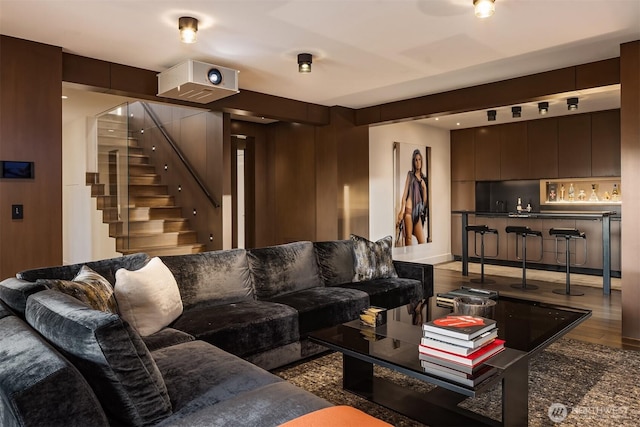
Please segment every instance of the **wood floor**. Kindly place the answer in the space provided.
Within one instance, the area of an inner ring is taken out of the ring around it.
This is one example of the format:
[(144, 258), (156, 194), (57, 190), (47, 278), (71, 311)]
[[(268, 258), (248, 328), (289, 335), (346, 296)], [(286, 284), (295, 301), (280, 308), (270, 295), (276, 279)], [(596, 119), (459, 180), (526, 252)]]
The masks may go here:
[[(578, 340), (614, 347), (640, 351), (640, 341), (630, 340), (623, 340), (621, 334), (621, 291), (612, 289), (611, 295), (604, 295), (601, 288), (571, 285), (572, 289), (580, 290), (586, 294), (582, 296), (568, 296), (551, 293), (553, 289), (564, 288), (564, 285), (528, 279), (527, 284), (537, 285), (540, 289), (527, 291), (512, 288), (511, 284), (520, 283), (522, 279), (515, 279), (511, 277), (491, 276), (484, 276), (496, 283), (480, 285), (468, 282), (472, 278), (479, 278), (479, 275), (471, 273), (467, 276), (463, 276), (460, 272), (443, 269), (438, 269), (437, 264), (434, 269), (435, 294), (465, 286), (495, 290), (504, 295), (592, 310), (592, 316), (565, 336)], [(432, 309), (438, 309), (433, 307), (435, 298), (432, 298)]]

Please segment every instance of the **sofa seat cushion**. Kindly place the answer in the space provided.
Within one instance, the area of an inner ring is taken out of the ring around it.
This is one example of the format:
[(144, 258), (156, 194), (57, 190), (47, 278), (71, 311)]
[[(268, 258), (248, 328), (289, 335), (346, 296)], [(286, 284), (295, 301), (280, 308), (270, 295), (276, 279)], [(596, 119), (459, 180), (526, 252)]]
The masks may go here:
[(299, 341), (298, 316), (296, 310), (285, 305), (262, 301), (248, 301), (210, 307), (202, 306), (184, 311), (183, 315), (170, 326), (192, 335), (198, 339), (208, 342), (236, 355), (243, 357), (294, 342)]
[(210, 405), (232, 398), (237, 395), (282, 380), (278, 377), (246, 361), (206, 342), (199, 340), (168, 347), (151, 353), (164, 379), (175, 412), (180, 411), (191, 402), (200, 401)]
[(33, 295), (27, 300), (26, 317), (29, 324), (69, 358), (88, 381), (113, 424), (140, 426), (157, 422), (171, 414), (171, 405), (165, 384), (159, 370), (139, 335), (117, 315), (92, 309), (71, 296), (52, 290), (47, 290)]
[[(307, 413), (330, 407), (330, 403), (323, 399), (284, 381), (270, 384), (242, 393), (213, 405), (208, 405), (208, 395), (196, 400), (158, 425), (158, 427), (180, 426), (233, 427), (267, 427), (278, 426), (286, 422), (299, 417)], [(329, 426), (335, 424), (322, 424), (321, 426)], [(358, 424), (349, 424), (355, 426)]]
[(195, 254), (168, 256), (160, 257), (166, 266), (171, 270), (179, 287), (184, 307), (188, 309), (203, 304), (208, 306), (221, 305), (243, 301), (254, 300), (253, 287), (247, 259), (247, 255), (245, 249), (233, 249), (231, 250), (212, 251)]
[(103, 277), (113, 286), (115, 286), (115, 274), (118, 269), (125, 268), (128, 270), (136, 270), (144, 266), (147, 262), (149, 258), (147, 254), (143, 253), (138, 253), (129, 255), (107, 259), (77, 264), (39, 268), (19, 272), (16, 277), (25, 281), (35, 282), (39, 279), (53, 279), (72, 280), (79, 272), (81, 268), (85, 265), (95, 272)]
[(310, 332), (356, 319), (362, 310), (369, 306), (369, 297), (367, 293), (354, 289), (335, 287), (320, 287), (307, 289), (275, 297), (269, 300), (293, 307), (298, 311), (300, 336), (304, 337)]
[(355, 289), (368, 293), (371, 305), (389, 309), (398, 307), (412, 302), (416, 302), (424, 298), (421, 282), (413, 279), (399, 278), (382, 278), (359, 282), (345, 283), (337, 286), (341, 288)]
[(10, 308), (18, 314), (24, 316), (27, 298), (32, 294), (42, 291), (47, 289), (45, 285), (41, 283), (36, 283), (16, 278), (8, 278), (0, 282), (0, 299)]
[(57, 352), (50, 345), (22, 320), (15, 316), (8, 316), (0, 319), (0, 425), (4, 427), (21, 426), (108, 426), (107, 419), (96, 397), (83, 377), (74, 366)]
[(272, 297), (310, 288), (324, 286), (318, 268), (317, 260), (312, 242), (302, 241), (282, 245), (253, 249), (248, 254), (249, 265), (253, 277), (256, 296), (260, 299), (266, 300)]
[(168, 347), (186, 342), (194, 341), (195, 337), (185, 332), (175, 329), (167, 327), (151, 335), (141, 337), (149, 351), (153, 351), (167, 347)]

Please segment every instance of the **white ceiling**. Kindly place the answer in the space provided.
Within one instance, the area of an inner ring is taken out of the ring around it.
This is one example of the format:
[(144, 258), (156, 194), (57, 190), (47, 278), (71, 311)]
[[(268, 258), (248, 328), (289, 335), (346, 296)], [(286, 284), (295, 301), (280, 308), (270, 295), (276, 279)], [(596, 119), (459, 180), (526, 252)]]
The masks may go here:
[[(170, 0), (0, 0), (0, 33), (7, 35), (63, 47), (65, 52), (157, 71), (163, 71), (187, 59), (194, 59), (240, 70), (239, 88), (330, 106), (335, 105), (358, 108), (619, 56), (620, 43), (640, 39), (640, 0), (496, 0), (496, 14), (487, 20), (474, 17), (472, 0), (293, 0), (289, 1), (255, 0), (204, 1)], [(199, 18), (198, 43), (189, 46), (178, 41), (177, 19), (184, 15)], [(296, 55), (302, 52), (314, 54), (312, 74), (297, 73)], [(581, 112), (588, 108), (586, 98), (580, 105)]]

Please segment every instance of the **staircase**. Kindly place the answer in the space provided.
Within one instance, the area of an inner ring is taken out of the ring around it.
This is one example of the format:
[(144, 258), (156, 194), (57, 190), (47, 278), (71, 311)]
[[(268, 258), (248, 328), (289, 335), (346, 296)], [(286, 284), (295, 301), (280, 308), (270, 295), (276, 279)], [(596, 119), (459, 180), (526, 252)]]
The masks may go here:
[[(98, 118), (98, 173), (87, 173), (86, 183), (91, 186), (91, 195), (97, 199), (97, 208), (102, 210), (103, 222), (109, 224), (109, 236), (116, 238), (116, 251), (125, 254), (143, 252), (153, 256), (186, 254), (206, 251), (206, 246), (197, 242), (197, 233), (190, 228), (189, 221), (181, 216), (181, 208), (175, 205), (174, 197), (169, 194), (167, 186), (160, 183), (160, 176), (156, 173), (155, 166), (150, 164), (149, 158), (138, 145), (137, 140), (129, 135), (126, 116), (107, 114)], [(125, 186), (117, 186), (118, 174), (121, 181), (129, 183)], [(128, 160), (128, 176), (125, 169)], [(120, 198), (120, 208), (117, 207)]]

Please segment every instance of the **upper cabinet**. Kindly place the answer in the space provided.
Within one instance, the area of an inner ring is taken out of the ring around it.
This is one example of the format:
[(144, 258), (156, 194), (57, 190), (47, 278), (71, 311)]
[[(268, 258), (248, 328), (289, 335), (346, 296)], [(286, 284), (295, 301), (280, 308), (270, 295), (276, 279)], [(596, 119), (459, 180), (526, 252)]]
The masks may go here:
[(516, 122), (499, 126), (500, 134), (500, 180), (506, 180), (525, 179), (530, 177), (528, 167), (528, 159), (527, 126), (526, 122)]
[(463, 129), (461, 130), (451, 131), (451, 147), (450, 151), (451, 155), (451, 177), (452, 181), (475, 181), (475, 165), (474, 160), (475, 156), (474, 129)]
[(591, 177), (591, 160), (592, 156), (591, 145), (591, 114), (580, 114), (578, 115), (564, 116), (558, 118), (558, 176), (562, 178), (567, 177)]
[(475, 129), (475, 181), (493, 181), (500, 180), (501, 157), (500, 154), (500, 126), (488, 126)]
[(621, 176), (620, 121), (620, 109), (591, 113), (591, 176)]
[(528, 177), (532, 179), (554, 178), (558, 178), (558, 122), (557, 118), (550, 118), (548, 119), (535, 120), (527, 122), (527, 138), (528, 142), (527, 146), (528, 154)]

